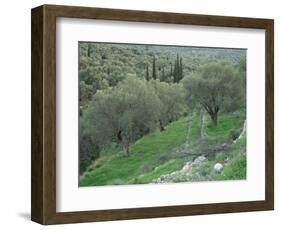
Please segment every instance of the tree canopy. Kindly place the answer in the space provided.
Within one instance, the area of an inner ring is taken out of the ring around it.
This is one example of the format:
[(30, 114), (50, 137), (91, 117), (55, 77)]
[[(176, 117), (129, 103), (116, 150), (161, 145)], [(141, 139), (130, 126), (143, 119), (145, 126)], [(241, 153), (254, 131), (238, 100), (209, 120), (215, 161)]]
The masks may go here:
[(97, 143), (101, 145), (109, 143), (113, 141), (119, 142), (123, 146), (124, 152), (127, 156), (129, 153), (129, 145), (140, 137), (156, 128), (155, 120), (156, 122), (158, 120), (159, 114), (160, 101), (151, 86), (148, 85), (145, 81), (135, 78), (129, 77), (117, 86), (117, 87), (97, 92), (85, 114), (85, 119), (88, 120), (88, 129), (90, 129), (92, 135)]
[(157, 81), (150, 81), (150, 84), (154, 89), (160, 101), (160, 106), (159, 119), (158, 117), (160, 129), (163, 131), (165, 126), (169, 123), (179, 118), (182, 114), (183, 112), (186, 107), (184, 103), (184, 90), (182, 86), (182, 84), (171, 84), (164, 82), (159, 82), (159, 80), (155, 80)]
[(215, 126), (217, 123), (218, 115), (219, 111), (232, 111), (242, 106), (245, 88), (243, 85), (241, 76), (239, 78), (239, 72), (235, 70), (234, 66), (229, 63), (225, 62), (212, 62), (202, 66), (197, 72), (190, 75), (184, 78), (183, 83), (184, 87), (186, 90), (186, 98), (188, 105), (194, 108), (197, 107), (203, 107), (210, 116)]

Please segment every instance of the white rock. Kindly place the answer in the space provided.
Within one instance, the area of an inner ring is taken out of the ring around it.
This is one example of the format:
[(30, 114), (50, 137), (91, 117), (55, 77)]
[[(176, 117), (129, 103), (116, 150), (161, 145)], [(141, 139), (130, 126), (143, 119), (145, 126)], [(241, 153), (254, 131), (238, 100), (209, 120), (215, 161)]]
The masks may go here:
[(220, 173), (223, 169), (223, 165), (220, 163), (216, 163), (214, 166), (214, 171), (218, 173)]
[(190, 162), (187, 162), (183, 168), (180, 170), (183, 172), (187, 172), (190, 168)]
[(207, 158), (203, 156), (200, 156), (198, 157), (194, 160), (195, 165), (196, 164), (201, 163), (208, 160), (207, 159)]

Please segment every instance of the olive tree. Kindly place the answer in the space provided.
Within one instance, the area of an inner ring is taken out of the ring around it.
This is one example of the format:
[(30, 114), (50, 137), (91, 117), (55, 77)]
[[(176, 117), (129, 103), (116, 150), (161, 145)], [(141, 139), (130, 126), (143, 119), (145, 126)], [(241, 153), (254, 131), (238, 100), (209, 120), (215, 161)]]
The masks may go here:
[(169, 123), (179, 118), (180, 116), (183, 112), (186, 106), (185, 107), (184, 100), (184, 92), (182, 84), (170, 84), (165, 82), (161, 82), (158, 80), (151, 80), (149, 83), (154, 89), (160, 101), (160, 111), (158, 119), (159, 124), (161, 132), (162, 131), (164, 131), (164, 127)]
[(147, 82), (136, 78), (131, 77), (118, 84), (118, 86), (97, 92), (84, 116), (88, 120), (89, 128), (91, 134), (100, 146), (115, 141), (122, 145), (125, 155), (129, 156), (129, 145), (145, 134), (155, 129), (156, 125), (155, 121), (157, 121), (159, 114), (160, 101), (152, 88)]
[(183, 79), (183, 84), (186, 92), (186, 96), (188, 105), (194, 108), (200, 106), (205, 109), (210, 116), (215, 126), (217, 125), (218, 115), (219, 111), (233, 111), (239, 108), (243, 103), (243, 99), (245, 102), (245, 84), (243, 84), (244, 79), (238, 76), (238, 72), (231, 63), (221, 62), (213, 62), (204, 65), (196, 72), (188, 76)]

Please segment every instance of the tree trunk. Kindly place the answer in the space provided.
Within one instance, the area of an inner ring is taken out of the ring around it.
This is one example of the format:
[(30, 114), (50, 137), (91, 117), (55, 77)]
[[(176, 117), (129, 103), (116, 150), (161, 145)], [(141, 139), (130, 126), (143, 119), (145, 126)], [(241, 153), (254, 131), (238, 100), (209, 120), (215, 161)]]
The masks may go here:
[(90, 45), (88, 43), (87, 52), (87, 56), (90, 57)]
[(215, 113), (211, 113), (210, 115), (214, 126), (217, 126), (217, 121), (218, 117), (217, 114), (218, 116), (217, 112)]
[(129, 143), (122, 135), (122, 130), (120, 130), (119, 132), (118, 130), (117, 137), (119, 141), (122, 145), (124, 154), (126, 157), (129, 156)]
[(161, 132), (165, 130), (164, 126), (163, 125), (161, 120), (159, 120), (160, 130)]

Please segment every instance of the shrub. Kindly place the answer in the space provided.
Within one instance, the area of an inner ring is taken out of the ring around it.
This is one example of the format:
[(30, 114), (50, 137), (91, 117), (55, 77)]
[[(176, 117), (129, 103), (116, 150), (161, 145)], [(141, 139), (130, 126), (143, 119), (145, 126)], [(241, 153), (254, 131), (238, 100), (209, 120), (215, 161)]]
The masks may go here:
[(80, 161), (79, 164), (79, 174), (82, 175), (86, 170), (89, 165), (89, 162), (87, 161)]
[(242, 130), (241, 129), (241, 128), (237, 129), (232, 129), (229, 133), (229, 138), (233, 140), (236, 140), (239, 136)]
[(84, 126), (81, 126), (80, 128), (79, 139), (79, 171), (80, 175), (87, 170), (87, 167), (90, 166), (91, 163), (99, 157), (100, 148), (97, 145), (94, 141), (93, 139), (87, 131), (86, 131)]

